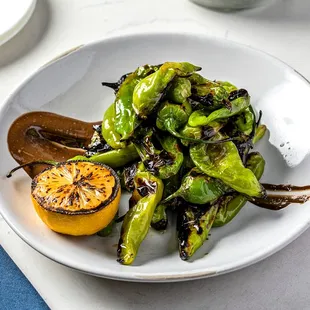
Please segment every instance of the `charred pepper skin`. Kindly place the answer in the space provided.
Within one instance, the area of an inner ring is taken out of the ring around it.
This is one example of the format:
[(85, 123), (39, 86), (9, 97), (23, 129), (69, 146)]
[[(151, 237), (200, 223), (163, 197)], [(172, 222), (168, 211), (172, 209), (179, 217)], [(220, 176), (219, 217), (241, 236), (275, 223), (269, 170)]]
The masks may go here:
[(180, 76), (180, 77), (189, 75), (196, 71), (201, 70), (201, 68), (186, 62), (179, 63), (175, 62), (166, 62), (154, 73), (141, 80), (136, 86), (133, 93), (133, 108), (135, 112), (140, 118), (145, 119), (154, 109), (159, 102), (163, 95), (169, 84), (176, 76)]
[(186, 103), (189, 96), (190, 98), (191, 94), (191, 83), (188, 78), (176, 77), (171, 83), (170, 87), (168, 87), (168, 89), (167, 93), (165, 97), (169, 100), (175, 103), (182, 104)]
[(133, 207), (129, 209), (124, 219), (121, 230), (121, 234), (118, 246), (117, 255), (118, 253), (118, 262), (125, 265), (129, 265), (133, 263), (137, 255), (140, 245), (145, 238), (148, 232), (154, 211), (159, 202), (161, 201), (164, 187), (162, 181), (148, 172), (141, 172), (136, 175), (134, 180), (135, 186), (141, 197)]
[[(185, 144), (192, 142), (196, 143), (200, 142), (206, 144), (214, 144), (221, 143), (221, 140), (210, 139), (206, 139), (206, 137), (201, 135), (200, 137), (194, 133), (194, 130), (198, 131), (194, 128), (189, 134), (188, 131), (178, 132), (178, 131), (182, 126), (186, 125), (192, 110), (190, 104), (187, 102), (181, 105), (171, 103), (167, 101), (161, 105), (157, 114), (156, 125), (160, 130), (168, 131), (172, 135), (177, 138), (181, 139), (188, 142), (182, 143)], [(215, 122), (209, 125), (216, 127)], [(197, 129), (201, 131), (201, 126)], [(214, 137), (214, 133), (211, 137)], [(218, 127), (217, 131), (220, 129)], [(195, 134), (193, 138), (193, 133)]]
[(127, 140), (131, 137), (133, 133), (135, 128), (138, 124), (137, 116), (133, 108), (133, 93), (136, 86), (142, 79), (155, 72), (159, 69), (159, 66), (152, 66), (147, 65), (140, 67), (134, 72), (130, 74), (125, 78), (116, 94), (116, 98), (114, 103), (115, 109), (115, 124), (114, 124), (116, 132), (121, 135), (121, 140)]
[(244, 166), (240, 157), (238, 150), (232, 141), (220, 144), (212, 145), (197, 144), (190, 147), (190, 154), (191, 158), (197, 167), (206, 174), (212, 177), (217, 178), (224, 182), (224, 183), (240, 193), (253, 197), (265, 197), (265, 191), (252, 171)]
[[(139, 155), (147, 170), (148, 170), (161, 179), (167, 179), (176, 174), (177, 174), (181, 167), (183, 162), (183, 154), (180, 148), (178, 141), (175, 137), (168, 135), (155, 137), (154, 132), (152, 128), (148, 128), (144, 129), (141, 129), (142, 137), (140, 138), (141, 134), (134, 142), (134, 144)], [(156, 138), (160, 144), (163, 150), (157, 150), (152, 142), (152, 138)]]
[[(160, 203), (156, 208), (153, 215), (151, 223), (152, 228), (159, 231), (163, 231), (167, 228), (168, 224), (167, 208), (169, 208), (172, 204), (168, 202), (169, 203)], [(181, 178), (180, 171), (179, 173), (173, 176), (168, 179), (163, 180), (164, 186), (163, 198), (165, 198), (172, 194), (179, 188), (180, 184), (180, 176)]]
[[(248, 199), (246, 196), (236, 193), (235, 194), (229, 195), (224, 197), (217, 202), (219, 208), (214, 221), (213, 226), (215, 227), (219, 227), (223, 226), (232, 221), (244, 206), (247, 203)], [(249, 153), (247, 161), (246, 167), (252, 171), (258, 180), (262, 177), (264, 171), (265, 165), (265, 161), (261, 154), (257, 152)]]
[(224, 194), (229, 188), (223, 183), (219, 180), (211, 177), (205, 174), (197, 168), (193, 168), (183, 179), (180, 188), (174, 193), (163, 200), (162, 203), (165, 203), (177, 197), (181, 197), (189, 203), (201, 205), (214, 201)]
[(231, 117), (240, 113), (250, 106), (250, 97), (247, 91), (242, 89), (231, 92), (228, 98), (231, 104), (231, 108), (229, 109), (225, 107), (218, 109), (214, 111), (209, 114), (202, 110), (194, 111), (190, 116), (188, 122), (189, 125), (194, 127), (199, 126), (207, 126), (210, 122)]
[(104, 114), (102, 125), (102, 130), (101, 132), (102, 136), (107, 143), (114, 149), (121, 149), (126, 147), (126, 142), (122, 141), (121, 140), (121, 135), (116, 131), (115, 126), (115, 104), (113, 103), (106, 111)]
[(90, 157), (83, 156), (79, 155), (71, 159), (72, 160), (80, 160), (96, 162), (103, 163), (113, 168), (117, 168), (122, 167), (131, 162), (138, 159), (140, 157), (139, 156), (133, 144), (129, 144), (126, 148), (112, 150), (104, 153), (99, 153)]
[(202, 208), (198, 208), (194, 206), (187, 206), (181, 210), (178, 214), (177, 222), (179, 250), (179, 254), (181, 259), (186, 261), (191, 258), (194, 254), (203, 244), (207, 238), (217, 213), (218, 207), (217, 205), (207, 205)]

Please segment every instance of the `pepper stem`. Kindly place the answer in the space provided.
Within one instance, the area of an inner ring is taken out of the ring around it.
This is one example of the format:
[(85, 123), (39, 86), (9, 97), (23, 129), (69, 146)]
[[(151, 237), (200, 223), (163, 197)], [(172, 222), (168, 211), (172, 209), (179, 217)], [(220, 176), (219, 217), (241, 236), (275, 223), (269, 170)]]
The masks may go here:
[(165, 198), (165, 199), (161, 201), (161, 204), (164, 204), (173, 199), (177, 197), (180, 197), (179, 192), (180, 194), (180, 189), (178, 189), (178, 190), (169, 196)]
[(9, 172), (6, 176), (8, 178), (12, 177), (12, 174), (18, 170), (25, 167), (29, 167), (41, 164), (51, 165), (55, 165), (58, 163), (54, 161), (45, 160), (47, 161), (34, 161), (26, 163), (22, 165), (16, 167)]
[(102, 81), (102, 86), (105, 86), (111, 88), (116, 91), (118, 89), (119, 85), (119, 83), (115, 82), (117, 83), (103, 82)]

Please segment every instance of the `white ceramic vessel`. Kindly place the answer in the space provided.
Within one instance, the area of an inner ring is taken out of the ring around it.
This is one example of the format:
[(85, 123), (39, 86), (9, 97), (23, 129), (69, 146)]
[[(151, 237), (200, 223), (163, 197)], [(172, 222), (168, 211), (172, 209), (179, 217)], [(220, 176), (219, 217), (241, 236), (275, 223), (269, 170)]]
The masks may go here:
[(2, 0), (0, 3), (0, 45), (1, 45), (8, 41), (20, 31), (21, 31), (26, 24), (28, 22), (34, 11), (36, 3), (36, 0), (12, 0), (8, 1)]
[[(247, 89), (252, 97), (252, 103), (256, 109), (263, 108), (267, 125), (272, 126), (272, 118), (268, 113), (268, 107), (281, 99), (281, 104), (292, 109), (304, 109), (304, 115), (308, 115), (309, 111), (307, 100), (310, 96), (309, 83), (295, 71), (280, 61), (254, 49), (225, 40), (192, 34), (169, 34), (148, 34), (116, 37), (78, 47), (44, 66), (30, 77), (10, 96), (0, 112), (0, 147), (1, 151), (0, 172), (0, 210), (3, 217), (19, 236), (39, 252), (53, 260), (77, 270), (101, 277), (130, 281), (158, 282), (187, 280), (213, 276), (236, 270), (254, 263), (281, 249), (309, 227), (310, 219), (310, 204), (293, 205), (280, 212), (272, 212), (248, 204), (230, 224), (222, 228), (212, 229), (210, 238), (195, 256), (193, 262), (183, 262), (178, 256), (175, 229), (173, 221), (164, 235), (151, 230), (141, 246), (137, 259), (133, 266), (122, 266), (116, 262), (116, 245), (118, 241), (119, 228), (112, 236), (105, 238), (95, 236), (78, 238), (59, 235), (49, 230), (36, 215), (30, 200), (30, 178), (21, 170), (9, 180), (4, 175), (17, 164), (11, 157), (7, 149), (6, 134), (12, 121), (22, 113), (35, 110), (50, 111), (88, 121), (101, 120), (104, 111), (112, 101), (114, 96), (112, 91), (101, 86), (101, 81), (115, 81), (123, 74), (145, 63), (161, 63), (165, 61), (188, 61), (203, 67), (203, 74), (211, 79), (228, 80), (240, 87)], [(278, 149), (269, 143), (268, 136), (257, 145), (267, 162), (262, 182), (277, 183), (310, 184), (310, 178), (307, 173), (310, 167), (310, 158), (304, 158), (295, 168), (289, 168)], [(296, 97), (296, 102), (292, 103), (289, 95), (284, 98), (280, 93), (294, 92), (295, 89), (301, 90), (302, 98)], [(123, 195), (121, 203), (121, 214), (126, 210), (128, 195)], [(293, 114), (285, 116), (294, 124), (300, 123)], [(275, 132), (270, 134), (276, 136)]]
[(259, 7), (267, 4), (272, 2), (274, 0), (189, 0), (203, 6), (205, 6), (213, 9), (226, 10), (234, 10), (247, 9)]

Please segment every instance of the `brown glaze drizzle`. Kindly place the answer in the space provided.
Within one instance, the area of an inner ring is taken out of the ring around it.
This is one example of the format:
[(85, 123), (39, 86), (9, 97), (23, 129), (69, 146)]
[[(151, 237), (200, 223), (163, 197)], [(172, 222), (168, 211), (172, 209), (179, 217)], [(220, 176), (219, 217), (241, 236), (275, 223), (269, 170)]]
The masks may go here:
[(297, 186), (289, 184), (271, 184), (265, 183), (261, 185), (267, 190), (270, 191), (285, 191), (289, 192), (296, 191), (303, 191), (310, 190), (310, 185), (302, 186)]
[(276, 211), (284, 208), (293, 203), (295, 203), (302, 204), (306, 202), (310, 199), (310, 195), (286, 195), (288, 196), (282, 195), (268, 195), (266, 199), (258, 198), (250, 199), (251, 203), (263, 208)]
[[(263, 186), (266, 190), (274, 193), (279, 192), (289, 192), (286, 194), (268, 194), (266, 198), (251, 198), (250, 201), (254, 204), (260, 207), (271, 210), (280, 210), (286, 207), (292, 203), (302, 204), (310, 200), (310, 195), (309, 193), (310, 189), (310, 185), (302, 186), (298, 186), (287, 184), (272, 184), (264, 183)], [(304, 194), (301, 193), (304, 192)]]
[[(7, 140), (9, 150), (13, 158), (21, 165), (29, 162), (41, 160), (51, 160), (59, 162), (65, 161), (77, 155), (83, 155), (86, 151), (82, 149), (88, 146), (94, 131), (92, 126), (99, 123), (93, 123), (85, 122), (71, 118), (48, 112), (30, 112), (22, 115), (14, 121), (9, 130)], [(25, 170), (31, 178), (32, 178), (46, 167), (45, 165), (37, 165), (37, 166), (25, 168)]]

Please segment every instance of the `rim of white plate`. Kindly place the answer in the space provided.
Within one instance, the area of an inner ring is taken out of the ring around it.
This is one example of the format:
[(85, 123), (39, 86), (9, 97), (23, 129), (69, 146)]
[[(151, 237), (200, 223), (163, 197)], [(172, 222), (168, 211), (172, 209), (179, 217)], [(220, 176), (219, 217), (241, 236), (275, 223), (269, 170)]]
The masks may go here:
[[(64, 257), (59, 259), (54, 251), (43, 244), (35, 241), (28, 237), (26, 232), (15, 222), (14, 218), (9, 215), (0, 202), (0, 213), (6, 222), (19, 237), (35, 250), (46, 257), (62, 265), (81, 272), (99, 277), (132, 282), (173, 282), (193, 280), (216, 276), (238, 270), (256, 263), (268, 257), (282, 249), (302, 234), (310, 225), (310, 221), (303, 225), (296, 225), (294, 230), (289, 237), (285, 236), (275, 245), (267, 246), (251, 255), (244, 257), (243, 261), (233, 262), (222, 266), (215, 270), (206, 270), (202, 268), (184, 272), (158, 273), (159, 272), (147, 274), (134, 271), (132, 273), (123, 275), (119, 272), (106, 268), (101, 273), (97, 273), (92, 270), (91, 265), (84, 266)], [(80, 45), (64, 52), (36, 70), (29, 76), (4, 100), (4, 104), (0, 109), (0, 116), (4, 114), (14, 96), (37, 74), (49, 66), (63, 58), (83, 48), (95, 46), (104, 42), (108, 43), (126, 38), (138, 37), (175, 36), (195, 36), (202, 39), (219, 41), (229, 45), (235, 46), (241, 49), (245, 49), (277, 63), (280, 67), (291, 69), (310, 85), (310, 82), (301, 74), (296, 70), (281, 60), (263, 51), (250, 46), (222, 38), (204, 34), (197, 34), (189, 32), (184, 33), (174, 32), (160, 31), (158, 32), (144, 33), (121, 34), (93, 41), (89, 43)]]

